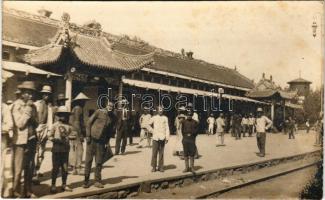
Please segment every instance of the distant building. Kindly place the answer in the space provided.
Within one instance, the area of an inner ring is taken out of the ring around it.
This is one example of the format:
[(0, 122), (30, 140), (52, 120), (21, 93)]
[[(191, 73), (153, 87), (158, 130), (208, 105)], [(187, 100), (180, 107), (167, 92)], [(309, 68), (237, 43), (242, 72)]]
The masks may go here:
[(292, 92), (293, 91), (297, 90), (299, 96), (305, 96), (309, 93), (310, 89), (310, 84), (313, 82), (304, 79), (300, 77), (291, 81), (287, 82), (289, 84), (289, 88)]

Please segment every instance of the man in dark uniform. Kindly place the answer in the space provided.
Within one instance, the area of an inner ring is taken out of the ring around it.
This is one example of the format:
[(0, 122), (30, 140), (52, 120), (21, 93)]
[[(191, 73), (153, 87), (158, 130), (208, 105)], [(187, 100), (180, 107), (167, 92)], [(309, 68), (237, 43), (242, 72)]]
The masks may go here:
[(117, 119), (116, 130), (116, 134), (115, 155), (117, 155), (121, 152), (123, 155), (125, 152), (127, 141), (127, 137), (129, 133), (128, 133), (130, 130), (130, 122), (129, 124), (130, 116), (130, 112), (127, 108), (127, 105), (128, 103), (126, 99), (124, 99), (119, 102), (120, 106), (117, 111), (116, 113)]
[(89, 119), (87, 123), (86, 134), (87, 146), (86, 151), (85, 174), (84, 188), (90, 187), (89, 180), (91, 170), (91, 166), (93, 161), (93, 157), (95, 157), (96, 166), (95, 173), (95, 187), (102, 188), (104, 187), (101, 181), (101, 173), (103, 161), (104, 156), (105, 148), (110, 148), (109, 144), (109, 140), (114, 133), (115, 127), (114, 128), (115, 122), (115, 116), (113, 112), (113, 103), (109, 102), (105, 109), (97, 109)]
[[(185, 166), (185, 170), (182, 172), (190, 172), (194, 173), (194, 158), (196, 151), (197, 147), (196, 149), (195, 139), (197, 135), (198, 129), (198, 122), (192, 119), (193, 113), (190, 109), (187, 114), (187, 119), (186, 119), (181, 122), (182, 124), (182, 133), (183, 137), (182, 141), (184, 154)], [(190, 164), (189, 166), (189, 162), (190, 160)]]

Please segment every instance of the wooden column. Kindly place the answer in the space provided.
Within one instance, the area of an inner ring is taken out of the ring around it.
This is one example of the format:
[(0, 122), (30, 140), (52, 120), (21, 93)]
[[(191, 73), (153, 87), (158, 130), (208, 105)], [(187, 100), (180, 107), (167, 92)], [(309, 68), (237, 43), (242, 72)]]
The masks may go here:
[(286, 118), (286, 113), (285, 104), (285, 100), (283, 100), (283, 118), (284, 122)]
[(71, 111), (72, 94), (72, 76), (70, 70), (67, 72), (66, 79), (65, 94), (65, 95), (67, 99), (65, 106), (67, 107), (68, 111)]
[(275, 106), (275, 102), (276, 101), (272, 100), (271, 107), (271, 119), (274, 124), (274, 116)]
[(122, 78), (123, 80), (124, 76), (121, 76), (119, 83), (118, 92), (118, 103), (119, 101), (118, 106), (120, 109), (122, 105), (121, 104), (122, 97), (123, 93), (123, 83)]

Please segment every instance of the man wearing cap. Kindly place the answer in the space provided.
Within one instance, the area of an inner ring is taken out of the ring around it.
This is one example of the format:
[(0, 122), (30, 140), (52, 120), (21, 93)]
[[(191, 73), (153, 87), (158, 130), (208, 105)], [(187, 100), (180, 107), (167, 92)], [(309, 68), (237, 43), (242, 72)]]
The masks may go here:
[(38, 122), (39, 124), (36, 130), (38, 141), (36, 151), (35, 164), (35, 168), (33, 180), (34, 184), (39, 184), (39, 176), (40, 176), (39, 172), (43, 159), (44, 161), (44, 156), (46, 145), (47, 140), (48, 140), (47, 136), (47, 132), (51, 129), (52, 123), (52, 117), (53, 119), (52, 110), (50, 104), (50, 100), (52, 92), (52, 90), (50, 86), (45, 84), (40, 92), (42, 95), (42, 99), (35, 102), (34, 104), (35, 104), (38, 116)]
[(96, 168), (95, 169), (95, 187), (102, 188), (104, 187), (101, 181), (101, 173), (105, 148), (110, 148), (109, 143), (109, 139), (114, 135), (115, 125), (116, 118), (113, 112), (113, 102), (108, 102), (106, 109), (99, 109), (94, 112), (87, 122), (86, 133), (87, 148), (86, 149), (85, 174), (84, 188), (90, 187), (89, 180), (91, 170), (91, 166), (93, 161), (93, 157), (95, 157)]
[(56, 110), (57, 120), (53, 125), (51, 129), (48, 133), (48, 137), (51, 142), (53, 142), (52, 149), (52, 172), (50, 193), (57, 193), (56, 185), (56, 181), (58, 174), (61, 168), (62, 182), (62, 191), (73, 191), (67, 184), (68, 171), (69, 149), (69, 139), (75, 137), (74, 132), (73, 134), (72, 128), (68, 123), (70, 113), (65, 106), (61, 106)]
[(72, 105), (73, 107), (71, 112), (70, 121), (71, 126), (72, 124), (72, 128), (76, 133), (76, 137), (74, 140), (70, 140), (71, 144), (70, 145), (70, 152), (69, 163), (73, 168), (73, 173), (74, 175), (78, 175), (80, 173), (82, 160), (83, 153), (84, 149), (83, 148), (83, 144), (85, 132), (85, 128), (83, 116), (83, 108), (87, 100), (91, 99), (81, 92), (72, 100)]
[(188, 110), (187, 115), (187, 119), (183, 120), (181, 124), (182, 128), (182, 133), (183, 137), (182, 141), (184, 154), (185, 166), (185, 170), (182, 172), (190, 172), (194, 173), (194, 158), (196, 151), (197, 147), (196, 149), (195, 137), (197, 136), (198, 130), (198, 123), (197, 121), (192, 119), (193, 113), (191, 110)]
[[(21, 91), (20, 99), (18, 99), (14, 102), (12, 107), (13, 127), (13, 167), (12, 165), (13, 173), (13, 197), (23, 197), (27, 198), (32, 196), (31, 184), (34, 167), (33, 161), (35, 157), (36, 147), (37, 142), (36, 129), (38, 125), (37, 118), (37, 113), (35, 105), (33, 103), (33, 97), (36, 91), (35, 83), (32, 81), (25, 81), (18, 87)], [(23, 192), (20, 191), (20, 183), (22, 171), (24, 171), (24, 183)]]
[[(148, 124), (151, 118), (152, 117), (150, 113), (150, 109), (149, 108), (145, 106), (144, 109), (144, 113), (140, 116), (139, 120), (140, 128), (141, 126), (140, 139), (138, 148), (141, 148), (147, 146), (149, 147), (151, 144), (151, 137), (149, 132), (147, 128), (148, 126)], [(145, 145), (145, 140), (148, 143), (146, 144)]]
[[(198, 124), (200, 123), (199, 118), (197, 112), (194, 111), (194, 108), (192, 103), (188, 103), (187, 108), (185, 109), (190, 110), (193, 112), (192, 119), (198, 122)], [(198, 159), (200, 156), (198, 152), (197, 146), (195, 146), (196, 150), (195, 157), (195, 159)], [(195, 138), (196, 140), (196, 137)]]
[(261, 157), (263, 157), (265, 156), (265, 152), (266, 134), (266, 130), (267, 130), (272, 126), (272, 122), (269, 118), (264, 115), (263, 114), (263, 110), (262, 108), (258, 108), (257, 111), (257, 116), (255, 124), (256, 128), (257, 145), (259, 149), (260, 152), (257, 155)]
[(127, 140), (127, 136), (129, 135), (130, 128), (130, 124), (129, 122), (130, 118), (130, 114), (131, 114), (127, 107), (128, 101), (125, 99), (121, 99), (119, 102), (119, 107), (117, 110), (116, 114), (117, 118), (116, 131), (116, 138), (115, 151), (115, 155), (117, 155), (121, 153), (124, 154), (126, 149)]
[(153, 138), (152, 153), (152, 161), (151, 159), (152, 172), (156, 172), (157, 168), (157, 157), (159, 153), (158, 165), (158, 169), (160, 172), (164, 172), (164, 148), (168, 141), (170, 133), (170, 131), (168, 123), (168, 118), (164, 115), (163, 114), (163, 107), (159, 106), (157, 108), (158, 114), (157, 114), (150, 119), (148, 129), (153, 135), (152, 140)]

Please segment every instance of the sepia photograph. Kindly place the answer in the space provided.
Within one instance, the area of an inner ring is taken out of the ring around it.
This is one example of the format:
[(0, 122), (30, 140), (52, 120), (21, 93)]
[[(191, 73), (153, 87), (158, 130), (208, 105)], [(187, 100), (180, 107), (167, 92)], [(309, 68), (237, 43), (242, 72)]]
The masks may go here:
[(1, 119), (1, 170), (0, 183), (2, 199), (30, 198), (35, 199), (270, 199), (323, 199), (324, 45), (324, 1), (101, 1), (15, 1), (3, 0), (2, 4)]

